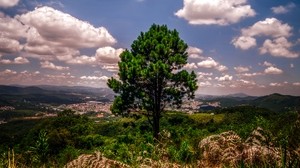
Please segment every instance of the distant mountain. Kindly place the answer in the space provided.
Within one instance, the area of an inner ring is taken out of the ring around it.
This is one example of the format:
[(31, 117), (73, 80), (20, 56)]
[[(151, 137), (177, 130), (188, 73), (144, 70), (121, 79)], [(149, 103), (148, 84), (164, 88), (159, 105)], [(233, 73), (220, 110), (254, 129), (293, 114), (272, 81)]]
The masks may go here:
[(250, 96), (244, 93), (234, 93), (236, 94), (231, 94), (224, 96), (227, 97), (238, 97), (242, 98), (249, 97), (253, 97), (251, 96)]
[(260, 97), (252, 101), (251, 104), (256, 106), (270, 109), (270, 110), (279, 112), (288, 109), (300, 108), (300, 96), (280, 95), (282, 94), (275, 93), (270, 95)]
[(259, 97), (249, 96), (245, 94), (242, 94), (238, 93), (240, 94), (235, 94), (223, 96), (198, 96), (198, 100), (205, 102), (220, 102), (221, 107), (230, 107), (244, 105), (251, 105), (255, 106), (269, 109), (269, 110), (277, 112), (286, 111), (290, 109), (300, 108), (300, 96), (281, 95), (281, 94), (276, 93), (269, 95)]
[(82, 102), (91, 100), (98, 101), (106, 101), (104, 102), (110, 101), (114, 98), (114, 94), (110, 89), (104, 88), (96, 88), (80, 86), (53, 86), (49, 85), (29, 86), (12, 86), (0, 85), (0, 105), (9, 102), (17, 102), (28, 101), (38, 103), (45, 103), (66, 104)]
[(205, 100), (223, 99), (223, 98), (227, 99), (228, 98), (240, 100), (249, 100), (249, 99), (251, 100), (256, 98), (258, 97), (248, 95), (244, 93), (234, 93), (236, 94), (220, 95), (201, 95), (201, 94), (196, 96), (196, 99)]
[(12, 86), (0, 85), (0, 94), (5, 94), (18, 95), (35, 94), (42, 94), (51, 93), (48, 91), (35, 86), (22, 87)]

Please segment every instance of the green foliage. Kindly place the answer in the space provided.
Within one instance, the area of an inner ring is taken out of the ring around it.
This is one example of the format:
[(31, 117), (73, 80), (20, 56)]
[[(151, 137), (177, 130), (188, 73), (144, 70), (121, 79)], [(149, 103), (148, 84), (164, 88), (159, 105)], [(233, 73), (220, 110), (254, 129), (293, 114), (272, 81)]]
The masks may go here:
[[(299, 147), (299, 138), (298, 134), (299, 130), (299, 123), (297, 119), (298, 113), (293, 111), (280, 114), (278, 113), (270, 114), (262, 108), (250, 107), (239, 107), (220, 109), (217, 111), (213, 111), (214, 115), (206, 113), (188, 114), (177, 112), (166, 112), (161, 119), (161, 131), (159, 140), (154, 140), (151, 131), (151, 126), (148, 121), (147, 117), (138, 114), (133, 117), (104, 119), (97, 123), (90, 119), (84, 116), (77, 115), (71, 112), (64, 112), (59, 117), (51, 118), (35, 121), (20, 121), (0, 125), (0, 129), (6, 132), (0, 132), (2, 138), (4, 133), (8, 138), (19, 131), (18, 135), (22, 135), (24, 138), (20, 137), (9, 143), (14, 148), (15, 154), (15, 161), (18, 167), (42, 167), (44, 162), (45, 167), (62, 167), (68, 162), (78, 157), (79, 155), (99, 151), (107, 158), (120, 161), (134, 167), (140, 167), (148, 161), (152, 163), (162, 164), (162, 162), (178, 164), (183, 167), (185, 166), (196, 167), (199, 160), (203, 159), (203, 153), (199, 148), (199, 142), (211, 135), (217, 135), (230, 130), (234, 131), (241, 138), (241, 142), (246, 142), (250, 144), (248, 137), (252, 136), (255, 129), (260, 126), (263, 130), (264, 139), (261, 144), (278, 149), (282, 149), (282, 164), (292, 167), (297, 167), (300, 162), (296, 159), (293, 160), (291, 156), (297, 153), (290, 153)], [(8, 152), (7, 140), (0, 139), (1, 141), (6, 142), (0, 148), (0, 162), (7, 164)], [(258, 165), (262, 164), (257, 162)]]
[(131, 111), (135, 112), (139, 112), (147, 116), (153, 128), (155, 138), (158, 138), (159, 128), (159, 121), (162, 113), (167, 105), (171, 105), (180, 106), (183, 98), (194, 98), (194, 92), (197, 88), (196, 81), (196, 74), (193, 72), (190, 73), (182, 69), (187, 62), (187, 58), (188, 56), (186, 50), (188, 46), (184, 41), (180, 39), (179, 34), (176, 30), (170, 30), (164, 25), (160, 26), (155, 24), (150, 27), (149, 31), (145, 33), (141, 33), (131, 46), (131, 50), (125, 50), (120, 56), (121, 60), (119, 63), (119, 79), (113, 78), (109, 79), (107, 84), (118, 95), (115, 99), (111, 109), (114, 114), (128, 115)]
[(38, 163), (39, 164), (45, 164), (47, 162), (49, 154), (49, 145), (48, 141), (47, 132), (45, 130), (41, 130), (39, 133), (38, 138), (35, 143), (34, 146), (30, 147), (31, 154), (33, 155), (33, 161)]

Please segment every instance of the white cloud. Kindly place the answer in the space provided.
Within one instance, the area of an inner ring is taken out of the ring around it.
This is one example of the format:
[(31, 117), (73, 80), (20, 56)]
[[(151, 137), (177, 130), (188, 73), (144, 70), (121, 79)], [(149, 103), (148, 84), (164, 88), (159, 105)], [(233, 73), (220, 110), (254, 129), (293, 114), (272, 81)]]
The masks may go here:
[(291, 63), (290, 66), (290, 68), (294, 68), (294, 64)]
[(117, 49), (108, 46), (106, 47), (98, 48), (95, 54), (95, 56), (88, 56), (84, 55), (80, 56), (77, 56), (66, 61), (66, 63), (73, 64), (78, 64), (87, 65), (87, 64), (95, 66), (95, 65), (99, 65), (103, 67), (102, 68), (107, 70), (110, 71), (115, 71), (118, 69), (117, 64), (120, 59), (119, 56), (119, 55), (125, 50), (121, 48)]
[(7, 8), (15, 6), (18, 4), (19, 0), (1, 0), (0, 3), (0, 7)]
[(13, 70), (8, 69), (4, 69), (6, 70), (0, 72), (1, 77), (3, 75), (5, 76), (9, 75), (13, 75), (17, 74), (17, 72)]
[(264, 75), (262, 73), (258, 73), (254, 72), (256, 73), (249, 73), (239, 74), (236, 76), (243, 77), (253, 77), (261, 75)]
[(208, 68), (214, 68), (218, 66), (220, 64), (216, 62), (213, 58), (209, 57), (207, 59), (202, 61), (197, 64), (199, 67)]
[(204, 81), (206, 82), (198, 82), (198, 85), (201, 87), (205, 87), (213, 85), (208, 81)]
[(117, 63), (118, 62), (120, 58), (119, 59), (120, 54), (125, 50), (121, 48), (117, 49), (110, 47), (101, 47), (103, 48), (98, 48), (96, 52), (96, 57), (97, 61), (100, 61), (98, 62), (104, 64), (108, 64)]
[(240, 86), (254, 86), (257, 84), (253, 81), (250, 81), (242, 79), (238, 80), (237, 79), (237, 84)]
[(282, 23), (281, 21), (275, 18), (266, 18), (265, 20), (256, 22), (256, 23), (251, 26), (247, 28), (243, 28), (241, 31), (241, 35), (237, 37), (234, 37), (232, 41), (230, 42), (237, 48), (239, 48), (243, 50), (247, 50), (257, 45), (256, 40), (254, 37), (263, 36), (275, 38), (282, 38), (286, 39), (286, 38), (291, 36), (292, 27), (287, 24)]
[(257, 22), (253, 25), (248, 28), (244, 29), (241, 30), (243, 36), (253, 37), (254, 36), (268, 36), (276, 38), (279, 37), (289, 37), (291, 34), (292, 26), (291, 28), (288, 24), (284, 24), (279, 20), (275, 18), (267, 18), (263, 21), (259, 21)]
[(203, 54), (203, 50), (200, 49), (200, 48), (189, 46), (187, 50), (189, 57), (192, 58), (196, 59), (199, 58), (203, 58), (203, 56), (200, 56)]
[(219, 71), (222, 72), (227, 70), (229, 69), (225, 66), (223, 65), (219, 65), (215, 68)]
[(275, 65), (269, 62), (265, 61), (263, 61), (265, 62), (261, 65), (269, 67), (271, 66), (275, 66)]
[(110, 78), (109, 77), (105, 76), (99, 76), (101, 77), (93, 76), (81, 76), (80, 79), (85, 80), (99, 80), (106, 81)]
[(76, 48), (89, 48), (105, 46), (115, 44), (116, 40), (112, 37), (104, 27), (95, 28), (95, 27), (88, 23), (80, 20), (70, 15), (54, 9), (53, 8), (44, 6), (44, 7), (37, 8), (33, 11), (27, 13), (16, 17), (18, 19), (24, 23), (36, 29), (40, 36), (46, 41), (55, 45)]
[(23, 57), (16, 57), (13, 61), (6, 59), (0, 60), (0, 63), (5, 64), (25, 64), (29, 63), (29, 60)]
[(300, 54), (292, 51), (290, 51), (290, 49), (293, 45), (292, 43), (288, 42), (286, 38), (285, 37), (281, 37), (274, 40), (267, 39), (263, 44), (263, 45), (260, 49), (259, 47), (260, 54), (266, 54), (268, 53), (273, 56), (278, 57), (295, 58), (297, 58), (299, 55)]
[(228, 68), (226, 66), (222, 65), (214, 60), (213, 58), (209, 57), (207, 58), (205, 58), (207, 59), (197, 63), (198, 67), (205, 68), (212, 68), (217, 70), (221, 72), (228, 70)]
[(226, 25), (239, 22), (241, 19), (249, 17), (255, 16), (255, 11), (251, 7), (251, 6), (247, 4), (247, 0), (184, 0), (184, 4), (183, 8), (177, 11), (175, 15), (181, 18), (188, 20), (190, 24), (206, 25), (210, 25), (214, 24), (219, 25)]
[(22, 47), (19, 42), (19, 41), (13, 39), (2, 37), (0, 37), (0, 53), (14, 53), (19, 52), (22, 48)]
[(279, 87), (284, 86), (280, 83), (270, 83), (269, 85), (273, 87)]
[(211, 72), (210, 73), (198, 72), (197, 75), (198, 75), (197, 79), (200, 80), (212, 80), (211, 76), (214, 74)]
[(246, 36), (239, 36), (241, 37), (236, 37), (230, 42), (236, 47), (234, 48), (239, 48), (243, 50), (246, 50), (256, 46), (257, 45), (256, 43), (256, 39), (252, 37)]
[(239, 67), (234, 67), (235, 70), (239, 73), (248, 72), (249, 70), (249, 68), (248, 67), (238, 66)]
[[(35, 58), (46, 61), (55, 60), (81, 64), (79, 63), (85, 64), (88, 56), (81, 56), (80, 49), (91, 48), (110, 48), (106, 46), (115, 45), (116, 41), (104, 27), (95, 27), (89, 23), (78, 19), (70, 15), (54, 9), (50, 7), (45, 6), (43, 7), (35, 8), (34, 10), (21, 15), (17, 15), (13, 18), (0, 13), (0, 30), (1, 34), (0, 41), (0, 56), (9, 53), (17, 53), (22, 51), (22, 56)], [(103, 62), (109, 62), (113, 61), (116, 62), (116, 58), (110, 58), (106, 55), (97, 51), (98, 61)], [(120, 50), (118, 48), (115, 52), (119, 54)], [(91, 58), (89, 62), (97, 59), (95, 58)], [(111, 57), (114, 54), (109, 53)]]
[(281, 6), (273, 7), (271, 8), (272, 12), (276, 14), (283, 14), (288, 12), (293, 8), (297, 6), (293, 3), (290, 3), (285, 6), (279, 5)]
[(300, 86), (300, 82), (294, 82), (293, 85), (296, 86)]
[(184, 67), (184, 68), (189, 69), (197, 69), (197, 67), (195, 63), (187, 63)]
[(79, 56), (68, 60), (66, 62), (70, 64), (96, 64), (96, 57), (87, 56), (85, 55), (81, 55), (83, 56)]
[(214, 78), (219, 81), (231, 81), (233, 78), (234, 77), (229, 75), (225, 75), (221, 77), (218, 77)]
[(51, 62), (47, 61), (39, 63), (41, 64), (41, 68), (43, 68), (55, 70), (61, 70), (59, 71), (64, 70), (69, 70), (69, 67), (59, 66), (56, 65)]
[(276, 67), (271, 66), (271, 67), (266, 68), (264, 71), (265, 74), (281, 74), (284, 72), (282, 70)]
[(28, 26), (22, 25), (19, 21), (15, 19), (5, 15), (0, 12), (0, 54), (14, 53), (19, 52), (22, 48), (22, 46), (18, 40), (25, 38), (26, 30), (27, 28), (28, 30)]
[(104, 69), (110, 72), (116, 72), (120, 69), (119, 68), (117, 64), (109, 64), (105, 65), (101, 68)]

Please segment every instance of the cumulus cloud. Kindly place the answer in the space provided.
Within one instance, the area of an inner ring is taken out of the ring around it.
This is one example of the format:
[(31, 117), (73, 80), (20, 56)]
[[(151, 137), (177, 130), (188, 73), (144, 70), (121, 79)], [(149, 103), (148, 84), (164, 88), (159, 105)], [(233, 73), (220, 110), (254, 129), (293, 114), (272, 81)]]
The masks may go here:
[(265, 20), (256, 22), (256, 23), (251, 26), (247, 28), (243, 28), (241, 31), (241, 35), (237, 37), (234, 37), (232, 41), (231, 42), (235, 47), (243, 50), (247, 50), (257, 45), (256, 40), (254, 37), (263, 36), (273, 38), (272, 40), (268, 39), (265, 40), (262, 47), (259, 48), (260, 55), (261, 54), (265, 54), (269, 53), (271, 55), (277, 57), (297, 58), (300, 55), (290, 50), (292, 49), (293, 44), (289, 42), (288, 42), (287, 38), (291, 36), (292, 27), (290, 25), (282, 23), (281, 21), (275, 18), (266, 18)]
[(257, 22), (253, 25), (247, 28), (242, 29), (241, 31), (243, 36), (249, 37), (258, 36), (268, 36), (276, 38), (279, 37), (289, 37), (291, 34), (292, 27), (287, 24), (284, 24), (279, 20), (275, 18), (267, 18), (263, 21), (259, 21)]
[(207, 58), (206, 59), (202, 61), (197, 63), (198, 67), (205, 68), (212, 68), (222, 72), (223, 71), (225, 71), (229, 69), (226, 66), (222, 65), (214, 60), (213, 58), (209, 57)]
[(119, 68), (117, 64), (106, 64), (108, 65), (103, 65), (102, 69), (104, 69), (110, 72), (116, 72), (120, 69)]
[(197, 69), (197, 67), (195, 63), (187, 63), (184, 67), (184, 68), (189, 69)]
[(189, 57), (190, 58), (194, 58), (195, 59), (199, 58), (203, 58), (203, 56), (201, 56), (203, 52), (200, 48), (189, 46), (187, 50)]
[(255, 73), (247, 73), (239, 74), (236, 76), (243, 77), (253, 77), (261, 75), (262, 75), (264, 74), (257, 72), (253, 72)]
[(271, 83), (268, 85), (275, 87), (280, 87), (284, 85), (280, 83), (279, 83)]
[(239, 67), (234, 67), (235, 70), (239, 73), (248, 72), (249, 71), (249, 67), (237, 66)]
[(190, 24), (205, 25), (226, 25), (236, 23), (240, 21), (241, 19), (249, 17), (255, 16), (255, 12), (247, 2), (247, 0), (200, 0), (202, 1), (196, 0), (184, 0), (184, 5), (182, 9), (179, 10), (174, 14), (179, 17), (186, 19)]
[(199, 67), (208, 68), (214, 68), (218, 66), (218, 64), (213, 58), (209, 57), (207, 59), (202, 61), (197, 64)]
[(116, 63), (120, 60), (119, 55), (125, 50), (121, 48), (117, 49), (113, 48), (108, 46), (109, 47), (104, 47), (97, 49), (96, 54), (96, 58), (100, 63), (105, 64), (109, 64)]
[(294, 82), (293, 85), (296, 86), (300, 86), (300, 82)]
[(223, 76), (214, 78), (217, 80), (220, 81), (231, 81), (233, 78), (234, 77), (229, 75), (225, 75)]
[(0, 7), (7, 8), (15, 6), (18, 4), (19, 0), (1, 0), (0, 3)]
[(264, 70), (265, 74), (276, 74), (274, 75), (278, 74), (282, 74), (283, 72), (284, 71), (276, 67), (270, 66), (272, 67), (269, 67)]
[(205, 81), (209, 80), (212, 80), (212, 77), (210, 77), (214, 75), (213, 74), (211, 71), (210, 73), (198, 72), (197, 75), (198, 75), (197, 79), (200, 80), (207, 80)]
[(22, 45), (20, 45), (19, 41), (16, 41), (18, 40), (2, 37), (0, 37), (0, 53), (14, 53), (18, 52), (22, 49)]
[(271, 9), (273, 13), (278, 14), (282, 14), (287, 13), (293, 8), (297, 6), (293, 3), (290, 3), (284, 6), (281, 5), (276, 7), (272, 7)]
[(256, 40), (255, 38), (247, 36), (239, 36), (241, 37), (236, 37), (230, 42), (236, 47), (234, 48), (239, 48), (243, 50), (247, 50), (251, 48), (256, 46), (257, 45)]
[(85, 55), (77, 56), (73, 58), (66, 61), (66, 63), (71, 64), (91, 65), (94, 66), (98, 65), (99, 66), (103, 69), (104, 69), (110, 72), (114, 72), (118, 70), (118, 66), (117, 64), (120, 58), (119, 59), (119, 55), (125, 50), (121, 48), (117, 49), (108, 46), (106, 47), (98, 48), (94, 56), (89, 56)]
[(290, 49), (293, 45), (292, 43), (288, 42), (286, 38), (285, 37), (281, 37), (274, 40), (267, 39), (263, 44), (263, 45), (260, 49), (259, 47), (260, 54), (264, 54), (268, 53), (273, 56), (278, 57), (295, 58), (297, 58), (299, 55), (300, 54), (292, 51), (290, 51)]
[(198, 82), (198, 84), (200, 87), (204, 87), (211, 86), (213, 85), (208, 81), (204, 81), (206, 82)]
[(10, 60), (6, 59), (0, 60), (0, 63), (5, 64), (25, 64), (29, 63), (29, 60), (27, 58), (21, 57), (17, 57), (15, 58), (13, 59), (15, 60)]
[(26, 30), (28, 29), (28, 26), (23, 25), (22, 23), (15, 19), (5, 15), (0, 12), (0, 54), (4, 55), (5, 54), (15, 53), (19, 52), (22, 48), (22, 46), (19, 41), (20, 39), (25, 38), (26, 34)]
[(62, 71), (63, 70), (69, 70), (69, 67), (59, 66), (58, 66), (51, 62), (47, 61), (39, 63), (41, 64), (41, 68), (44, 68), (49, 69)]
[(81, 56), (80, 56), (67, 60), (66, 62), (70, 64), (95, 64), (96, 62), (96, 57), (92, 56), (93, 57), (89, 56), (83, 55)]
[(242, 79), (238, 80), (237, 79), (237, 84), (240, 86), (254, 86), (257, 84), (253, 81), (250, 81)]
[(275, 65), (269, 62), (265, 61), (264, 62), (264, 63), (260, 65), (270, 67), (271, 66), (275, 66)]
[(106, 81), (110, 78), (109, 77), (105, 76), (99, 76), (101, 77), (95, 76), (81, 76), (80, 79), (85, 80), (99, 80)]
[(0, 71), (0, 75), (2, 76), (13, 75), (17, 74), (17, 72), (13, 70), (7, 69), (3, 70), (5, 71)]
[(95, 28), (95, 27), (88, 23), (80, 20), (70, 15), (54, 9), (53, 8), (44, 6), (44, 7), (37, 8), (33, 11), (27, 13), (16, 17), (18, 19), (23, 23), (32, 27), (36, 29), (40, 36), (47, 41), (56, 45), (69, 47), (76, 48), (89, 48), (98, 47), (115, 44), (116, 40), (112, 37), (104, 27)]
[[(87, 64), (85, 63), (93, 64), (94, 61), (105, 62), (116, 62), (117, 58), (114, 57), (122, 50), (107, 47), (116, 43), (116, 41), (107, 30), (105, 27), (95, 27), (89, 23), (78, 19), (70, 15), (54, 9), (50, 7), (45, 6), (36, 8), (32, 11), (25, 13), (21, 15), (17, 15), (13, 18), (0, 13), (0, 30), (1, 34), (0, 43), (0, 55), (15, 53), (16, 55), (22, 52), (22, 56), (35, 58), (46, 61), (57, 60), (77, 64)], [(86, 56), (80, 54), (80, 50), (88, 48), (99, 48), (94, 56), (90, 59)]]

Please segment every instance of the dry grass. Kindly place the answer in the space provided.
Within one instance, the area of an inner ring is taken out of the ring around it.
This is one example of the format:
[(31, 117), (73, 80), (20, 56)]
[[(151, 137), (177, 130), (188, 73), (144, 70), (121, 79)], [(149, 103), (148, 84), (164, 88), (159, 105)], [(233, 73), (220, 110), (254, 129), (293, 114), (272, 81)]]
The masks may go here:
[(236, 133), (232, 131), (225, 132), (221, 134), (217, 135), (213, 135), (208, 137), (204, 139), (199, 143), (199, 147), (202, 152), (202, 158), (200, 162), (200, 167), (239, 167), (242, 163), (247, 166), (263, 166), (263, 167), (272, 165), (273, 166), (280, 166), (281, 162), (281, 153), (280, 149), (273, 146), (269, 143), (267, 143), (267, 137), (264, 136), (265, 134), (263, 130), (259, 127), (254, 130), (246, 141), (242, 141), (240, 137)]
[(105, 158), (100, 152), (96, 152), (94, 153), (89, 155), (87, 154), (80, 155), (78, 158), (68, 163), (63, 167), (66, 168), (129, 168), (129, 166), (120, 162), (112, 160)]

